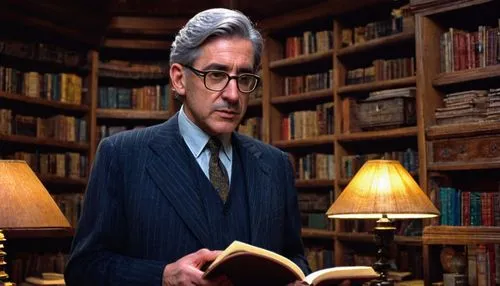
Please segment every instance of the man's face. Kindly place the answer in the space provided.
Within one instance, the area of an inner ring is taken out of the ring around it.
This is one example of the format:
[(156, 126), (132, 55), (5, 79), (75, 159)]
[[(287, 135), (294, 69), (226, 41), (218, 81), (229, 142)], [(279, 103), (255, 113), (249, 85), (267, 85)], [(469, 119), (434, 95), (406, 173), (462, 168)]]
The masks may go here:
[[(184, 106), (186, 115), (196, 124), (207, 133), (211, 135), (216, 135), (225, 133), (229, 133), (235, 130), (246, 111), (248, 100), (248, 94), (240, 92), (238, 89), (236, 79), (231, 79), (226, 87), (220, 91), (211, 91), (206, 88), (203, 81), (203, 77), (198, 76), (190, 70), (179, 65), (177, 68), (182, 70), (182, 82), (183, 86), (179, 89), (175, 83), (175, 71), (172, 80), (177, 91), (180, 95), (185, 97)], [(238, 75), (242, 73), (249, 73), (253, 72), (253, 48), (251, 43), (248, 39), (236, 38), (219, 38), (208, 41), (202, 48), (198, 59), (193, 63), (192, 67), (200, 71), (215, 70), (224, 71), (232, 76)], [(174, 65), (171, 69), (171, 77), (173, 72)]]

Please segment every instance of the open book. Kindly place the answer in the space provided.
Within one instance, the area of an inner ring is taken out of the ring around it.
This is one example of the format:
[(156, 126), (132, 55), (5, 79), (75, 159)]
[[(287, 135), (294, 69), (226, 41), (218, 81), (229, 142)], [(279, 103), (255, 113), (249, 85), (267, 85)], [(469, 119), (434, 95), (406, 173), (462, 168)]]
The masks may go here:
[(299, 280), (315, 286), (335, 285), (346, 279), (357, 281), (368, 281), (379, 277), (372, 267), (366, 266), (355, 266), (337, 267), (329, 268), (317, 271), (305, 276), (302, 270), (294, 263), (285, 257), (274, 252), (238, 241), (234, 241), (231, 245), (226, 248), (208, 267), (203, 276), (208, 279), (216, 277), (220, 275), (226, 275), (236, 285), (274, 285), (281, 286)]

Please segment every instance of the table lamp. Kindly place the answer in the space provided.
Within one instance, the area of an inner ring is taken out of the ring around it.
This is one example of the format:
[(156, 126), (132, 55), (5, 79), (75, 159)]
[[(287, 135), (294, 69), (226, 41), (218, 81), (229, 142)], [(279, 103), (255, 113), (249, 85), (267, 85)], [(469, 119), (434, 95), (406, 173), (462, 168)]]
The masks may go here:
[(0, 160), (0, 285), (16, 285), (8, 281), (9, 277), (6, 271), (6, 264), (4, 248), (3, 244), (6, 240), (2, 230), (66, 229), (70, 230), (71, 226), (49, 193), (28, 165), (24, 161), (10, 160)]
[(395, 230), (392, 219), (410, 219), (435, 217), (439, 215), (438, 210), (404, 167), (398, 161), (390, 160), (369, 160), (360, 169), (330, 207), (326, 213), (329, 218), (350, 219), (379, 219), (374, 229), (375, 243), (379, 248), (377, 252), (377, 260), (372, 267), (381, 275), (378, 280), (373, 281), (372, 285), (393, 285), (387, 278), (387, 273), (390, 267), (389, 258), (389, 247), (393, 242)]

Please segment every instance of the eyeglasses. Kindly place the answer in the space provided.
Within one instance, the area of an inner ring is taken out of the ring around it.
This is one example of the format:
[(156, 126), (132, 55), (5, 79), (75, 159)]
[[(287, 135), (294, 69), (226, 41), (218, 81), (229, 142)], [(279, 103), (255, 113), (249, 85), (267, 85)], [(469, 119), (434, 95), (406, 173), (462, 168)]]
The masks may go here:
[(228, 84), (231, 79), (236, 79), (237, 85), (238, 90), (243, 93), (250, 93), (255, 90), (260, 80), (260, 77), (254, 74), (248, 73), (243, 73), (239, 75), (235, 76), (231, 76), (227, 73), (223, 71), (215, 70), (200, 71), (190, 66), (183, 65), (190, 70), (196, 75), (203, 78), (204, 84), (207, 89), (213, 91), (221, 91), (226, 88)]

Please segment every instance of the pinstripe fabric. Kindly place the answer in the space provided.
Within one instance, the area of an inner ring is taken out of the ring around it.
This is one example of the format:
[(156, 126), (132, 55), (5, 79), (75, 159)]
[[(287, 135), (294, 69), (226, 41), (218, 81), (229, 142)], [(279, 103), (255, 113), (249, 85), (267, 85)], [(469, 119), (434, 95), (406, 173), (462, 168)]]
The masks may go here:
[[(143, 129), (120, 133), (105, 139), (100, 143), (85, 196), (84, 211), (72, 247), (72, 251), (65, 275), (68, 286), (83, 285), (156, 285), (160, 286), (165, 265), (201, 248), (213, 245), (214, 235), (209, 226), (198, 185), (192, 178), (189, 170), (191, 166), (199, 166), (180, 135), (176, 116), (163, 124)], [(250, 223), (250, 243), (283, 254), (299, 265), (307, 274), (308, 268), (303, 255), (303, 248), (300, 236), (300, 221), (295, 190), (293, 184), (293, 172), (286, 154), (274, 148), (235, 133), (232, 139), (234, 150), (240, 157), (245, 177)]]

